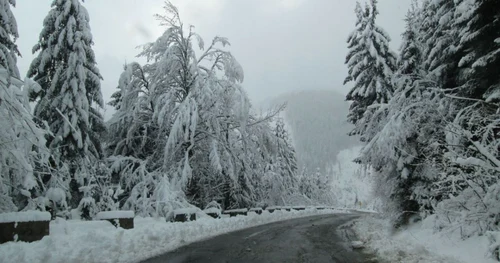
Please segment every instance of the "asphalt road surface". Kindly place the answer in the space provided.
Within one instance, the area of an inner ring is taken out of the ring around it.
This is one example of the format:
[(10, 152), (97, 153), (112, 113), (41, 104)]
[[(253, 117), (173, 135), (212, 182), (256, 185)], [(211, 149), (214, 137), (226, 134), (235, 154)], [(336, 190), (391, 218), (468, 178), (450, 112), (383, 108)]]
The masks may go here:
[(363, 254), (361, 250), (355, 250), (351, 249), (349, 240), (354, 238), (351, 230), (345, 228), (339, 229), (340, 226), (357, 217), (361, 214), (335, 214), (333, 215), (322, 215), (284, 221), (255, 227), (226, 234), (185, 246), (163, 255), (144, 261), (144, 263), (233, 263), (244, 263), (248, 262), (267, 263), (303, 262), (320, 263), (326, 262), (345, 263), (377, 263), (372, 255)]

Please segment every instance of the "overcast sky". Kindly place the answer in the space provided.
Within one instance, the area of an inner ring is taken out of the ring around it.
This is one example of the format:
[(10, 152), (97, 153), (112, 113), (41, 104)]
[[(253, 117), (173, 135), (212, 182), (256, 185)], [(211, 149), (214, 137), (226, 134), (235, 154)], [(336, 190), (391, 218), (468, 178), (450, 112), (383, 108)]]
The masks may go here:
[[(313, 89), (332, 89), (345, 94), (349, 89), (342, 84), (347, 72), (344, 60), (347, 50), (346, 38), (354, 27), (355, 17), (354, 12), (355, 0), (171, 0), (178, 7), (184, 23), (194, 25), (198, 33), (208, 42), (216, 35), (229, 38), (232, 45), (230, 50), (242, 65), (245, 72), (244, 86), (253, 101), (257, 103), (289, 91)], [(102, 90), (104, 100), (108, 101), (115, 88), (124, 63), (136, 60), (137, 46), (155, 40), (164, 30), (152, 16), (156, 13), (162, 13), (164, 0), (86, 0), (84, 4), (90, 15), (90, 22), (95, 44), (94, 48), (99, 68), (103, 77)], [(44, 18), (49, 11), (52, 0), (21, 0), (13, 10), (16, 16), (20, 37), (17, 42), (23, 57), (17, 61), (21, 74), (25, 74), (32, 59), (31, 49), (38, 39)], [(378, 22), (392, 37), (391, 47), (396, 50), (400, 43), (400, 35), (404, 28), (403, 18), (412, 0), (379, 0), (380, 15)], [(111, 113), (108, 109), (105, 117), (109, 118)]]

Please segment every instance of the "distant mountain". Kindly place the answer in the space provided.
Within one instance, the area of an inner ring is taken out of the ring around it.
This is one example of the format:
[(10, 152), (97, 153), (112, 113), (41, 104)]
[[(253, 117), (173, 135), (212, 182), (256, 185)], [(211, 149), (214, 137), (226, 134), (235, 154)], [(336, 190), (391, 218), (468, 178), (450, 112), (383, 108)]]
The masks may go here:
[(267, 102), (263, 107), (272, 107), (283, 103), (287, 103), (286, 109), (283, 115), (289, 130), (292, 135), (294, 145), (296, 149), (299, 165), (306, 167), (312, 172), (318, 168), (323, 172), (327, 166), (336, 162), (336, 158), (339, 152), (344, 149), (350, 148), (359, 144), (357, 138), (348, 136), (347, 133), (354, 127), (346, 121), (349, 107), (349, 103), (345, 101), (345, 96), (334, 91), (322, 90), (315, 91), (304, 91), (284, 94)]

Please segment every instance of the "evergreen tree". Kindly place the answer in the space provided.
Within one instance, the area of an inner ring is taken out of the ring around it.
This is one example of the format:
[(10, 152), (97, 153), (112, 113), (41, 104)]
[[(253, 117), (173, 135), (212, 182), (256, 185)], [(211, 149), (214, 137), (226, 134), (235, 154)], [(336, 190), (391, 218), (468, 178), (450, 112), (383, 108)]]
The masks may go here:
[(452, 0), (443, 0), (441, 1), (433, 1), (425, 4), (423, 12), (427, 15), (427, 25), (422, 28), (426, 31), (422, 34), (422, 40), (425, 44), (424, 57), (424, 67), (430, 75), (430, 78), (437, 82), (444, 90), (452, 89), (456, 87), (456, 83), (455, 79), (457, 72), (456, 56), (458, 50), (459, 28), (454, 26), (454, 15), (456, 8), (455, 2), (461, 2)]
[[(15, 40), (19, 37), (17, 28), (17, 24), (14, 16), (10, 8), (11, 4), (14, 7), (16, 3), (15, 0), (0, 0), (0, 65), (9, 71), (9, 75), (19, 79), (19, 72), (17, 68), (16, 61), (16, 56), (20, 55)], [(10, 82), (10, 77), (6, 80)]]
[(78, 0), (53, 0), (52, 7), (45, 19), (38, 43), (34, 46), (33, 51), (38, 53), (37, 57), (33, 60), (28, 72), (28, 77), (33, 77), (41, 86), (41, 90), (31, 92), (30, 99), (36, 102), (34, 113), (36, 118), (41, 121), (46, 121), (53, 135), (47, 138), (47, 144), (52, 151), (55, 159), (55, 165), (59, 167), (68, 166), (70, 175), (70, 194), (73, 208), (78, 206), (83, 195), (78, 188), (90, 184), (92, 175), (86, 174), (84, 166), (90, 165), (91, 160), (102, 158), (102, 151), (99, 138), (105, 128), (102, 117), (98, 110), (103, 107), (103, 101), (100, 89), (100, 82), (102, 78), (97, 67), (94, 53), (92, 49), (93, 42), (89, 24), (89, 16), (86, 10)]
[(401, 44), (397, 67), (398, 67), (397, 73), (400, 74), (409, 76), (414, 80), (421, 70), (420, 69), (423, 58), (422, 51), (423, 45), (420, 41), (419, 36), (420, 30), (420, 23), (419, 19), (420, 13), (418, 7), (414, 1), (411, 8), (408, 12), (405, 19), (406, 28), (402, 36), (402, 44)]
[(400, 225), (406, 223), (408, 218), (421, 211), (432, 212), (435, 198), (432, 187), (436, 179), (435, 173), (438, 161), (443, 159), (438, 153), (443, 151), (442, 143), (445, 137), (443, 127), (446, 120), (450, 120), (449, 109), (449, 101), (441, 98), (439, 90), (429, 73), (428, 68), (424, 64), (424, 53), (429, 50), (422, 32), (433, 29), (431, 26), (436, 18), (431, 16), (434, 6), (425, 1), (421, 10), (415, 5), (410, 9), (406, 18), (406, 29), (404, 33), (398, 61), (398, 68), (392, 80), (395, 89), (392, 98), (385, 104), (375, 109), (371, 115), (371, 120), (367, 124), (365, 136), (372, 139), (364, 148), (358, 160), (373, 167), (376, 177), (376, 187), (385, 191), (387, 208), (396, 214), (395, 225)]
[[(500, 47), (498, 40), (500, 36), (500, 24), (498, 20), (500, 16), (499, 5), (496, 1), (456, 1), (454, 28), (458, 32), (458, 51), (452, 61), (458, 68), (457, 73), (453, 75), (455, 87), (447, 92), (446, 96), (451, 99), (454, 106), (454, 118), (446, 127), (447, 133), (446, 137), (447, 147), (444, 153), (446, 164), (445, 168), (446, 177), (442, 178), (438, 183), (448, 197), (439, 204), (441, 209), (440, 215), (443, 219), (449, 217), (452, 225), (467, 225), (467, 230), (461, 233), (464, 238), (490, 230), (498, 231), (498, 217), (494, 211), (498, 211), (498, 202), (497, 198), (499, 187), (498, 180), (500, 176), (500, 143), (498, 109), (500, 79), (495, 69), (500, 65), (499, 55)], [(449, 211), (459, 211), (460, 216), (450, 215)]]
[(348, 45), (349, 51), (346, 59), (346, 63), (349, 69), (348, 77), (345, 79), (344, 84), (353, 81), (355, 84), (345, 99), (353, 101), (348, 118), (351, 123), (355, 124), (355, 129), (350, 133), (353, 135), (362, 135), (362, 140), (370, 140), (363, 136), (365, 129), (366, 123), (370, 121), (370, 107), (376, 107), (376, 105), (386, 103), (391, 99), (394, 90), (391, 81), (392, 75), (396, 68), (396, 56), (389, 48), (389, 44), (390, 38), (386, 32), (375, 23), (378, 12), (376, 0), (372, 0), (370, 6), (366, 5), (363, 10), (358, 2), (355, 12), (357, 16), (356, 28), (350, 35), (348, 39)]
[(499, 35), (497, 28), (498, 16), (497, 3), (479, 0), (463, 1), (424, 1), (422, 6), (407, 17), (407, 29), (404, 34), (398, 70), (394, 77), (395, 92), (388, 104), (376, 109), (367, 127), (367, 132), (373, 139), (364, 147), (360, 160), (376, 169), (377, 187), (388, 195), (387, 207), (393, 207), (399, 216), (397, 225), (407, 223), (408, 217), (419, 212), (423, 215), (436, 212), (438, 224), (445, 223), (450, 227), (467, 226), (460, 234), (465, 237), (491, 230), (497, 230), (498, 217), (494, 215), (498, 208), (497, 198), (500, 161), (498, 108), (495, 90), (498, 86), (499, 76), (493, 72), (497, 65), (498, 45), (496, 41)]
[(33, 209), (37, 208), (44, 209), (43, 201), (37, 198), (43, 193), (43, 182), (39, 181), (35, 173), (36, 167), (47, 165), (49, 155), (45, 146), (45, 136), (48, 132), (35, 124), (30, 113), (30, 108), (26, 94), (28, 90), (36, 90), (40, 87), (28, 79), (23, 82), (19, 80), (19, 75), (16, 63), (16, 57), (19, 53), (14, 41), (18, 36), (15, 18), (12, 13), (10, 7), (15, 5), (15, 1), (0, 0), (0, 146), (0, 213), (17, 211), (21, 209)]
[(124, 70), (120, 77), (116, 92), (112, 96), (112, 100), (108, 103), (115, 108), (116, 112), (108, 123), (109, 131), (109, 136), (107, 145), (108, 155), (113, 155), (132, 156), (138, 158), (147, 158), (155, 148), (151, 146), (151, 141), (154, 136), (152, 126), (152, 114), (154, 110), (149, 100), (149, 83), (144, 70), (138, 63), (135, 62), (124, 66)]
[(279, 175), (283, 177), (283, 184), (284, 188), (282, 192), (291, 191), (295, 190), (297, 183), (297, 175), (298, 169), (295, 151), (291, 143), (290, 137), (285, 127), (284, 119), (278, 119), (276, 123), (275, 131), (276, 135), (278, 152), (278, 160), (276, 161), (280, 164), (279, 171)]
[[(466, 17), (456, 22), (457, 26), (462, 26), (463, 30), (460, 36), (460, 46), (462, 57), (459, 62), (460, 71), (460, 75), (459, 83), (461, 84), (460, 93), (468, 97), (476, 99), (483, 99), (489, 102), (500, 100), (500, 74), (498, 74), (498, 68), (500, 68), (500, 2), (493, 0), (477, 0), (473, 6), (467, 6), (468, 1), (464, 1), (462, 9), (467, 8), (472, 11), (470, 17)], [(464, 16), (462, 13), (456, 12), (460, 15)]]
[(44, 129), (40, 128), (32, 119), (26, 91), (30, 89), (39, 89), (38, 85), (27, 79), (23, 82), (10, 76), (13, 74), (0, 64), (0, 176), (0, 212), (12, 212), (21, 209), (45, 209), (44, 202), (37, 198), (44, 193), (43, 183), (36, 174), (36, 167), (47, 167), (49, 155), (46, 146), (44, 137), (49, 133)]

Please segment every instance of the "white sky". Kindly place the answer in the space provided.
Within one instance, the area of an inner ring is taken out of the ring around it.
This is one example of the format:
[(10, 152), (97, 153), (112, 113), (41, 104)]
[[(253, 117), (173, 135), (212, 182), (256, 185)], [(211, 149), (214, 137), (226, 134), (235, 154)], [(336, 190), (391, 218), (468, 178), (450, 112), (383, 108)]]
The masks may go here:
[[(288, 91), (315, 89), (332, 89), (345, 94), (349, 89), (342, 84), (347, 72), (344, 62), (347, 51), (346, 36), (353, 30), (355, 19), (354, 9), (356, 1), (352, 0), (171, 0), (178, 7), (184, 23), (196, 26), (196, 30), (208, 43), (215, 35), (228, 37), (232, 45), (230, 49), (245, 70), (244, 86), (253, 101), (259, 102)], [(163, 30), (152, 16), (163, 11), (163, 0), (86, 0), (84, 4), (90, 14), (91, 26), (95, 44), (94, 48), (99, 68), (103, 77), (102, 90), (104, 100), (108, 101), (115, 89), (124, 63), (137, 60), (138, 46), (155, 40)], [(20, 38), (16, 41), (23, 56), (17, 61), (21, 74), (25, 74), (32, 59), (31, 49), (38, 39), (42, 26), (43, 20), (49, 11), (52, 0), (17, 0), (17, 7), (12, 9), (16, 16)], [(389, 33), (393, 40), (391, 46), (396, 50), (399, 46), (401, 34), (404, 28), (403, 20), (411, 0), (379, 0), (380, 14), (377, 22)], [(110, 117), (111, 111), (107, 110), (106, 118)]]

